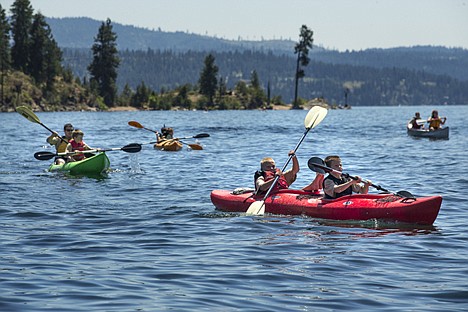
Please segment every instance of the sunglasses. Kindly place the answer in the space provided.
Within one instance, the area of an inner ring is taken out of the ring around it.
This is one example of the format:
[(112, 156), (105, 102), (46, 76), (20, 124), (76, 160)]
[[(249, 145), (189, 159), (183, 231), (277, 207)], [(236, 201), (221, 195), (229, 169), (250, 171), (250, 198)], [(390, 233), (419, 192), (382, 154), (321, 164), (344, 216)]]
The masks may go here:
[(73, 131), (75, 129), (65, 129), (65, 131)]

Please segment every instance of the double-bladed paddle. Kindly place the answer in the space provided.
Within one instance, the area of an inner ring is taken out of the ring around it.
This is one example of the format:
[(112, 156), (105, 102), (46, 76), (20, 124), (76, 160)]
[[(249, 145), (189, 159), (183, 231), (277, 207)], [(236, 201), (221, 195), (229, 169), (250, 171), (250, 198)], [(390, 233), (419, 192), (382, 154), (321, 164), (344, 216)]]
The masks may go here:
[[(309, 131), (317, 126), (324, 119), (328, 112), (327, 109), (319, 106), (313, 106), (310, 110), (306, 116), (304, 123), (306, 129), (303, 135), (300, 140), (297, 144), (294, 150), (293, 154), (291, 154), (287, 161), (281, 170), (283, 172), (287, 167), (292, 158), (305, 138)], [(273, 182), (262, 200), (253, 202), (249, 207), (246, 214), (253, 215), (265, 214), (265, 200), (269, 195), (279, 178), (279, 176), (276, 176)]]
[[(344, 173), (326, 166), (324, 162), (321, 158), (317, 157), (311, 157), (308, 161), (308, 166), (312, 171), (323, 174), (333, 172), (338, 173), (346, 177), (348, 177), (354, 180), (358, 180), (358, 177), (349, 175), (350, 174)], [(390, 191), (384, 188), (379, 185), (372, 183), (370, 185), (378, 190), (382, 191), (386, 193), (390, 193), (401, 197), (410, 198), (415, 198), (410, 192), (402, 190), (396, 193)], [(361, 181), (365, 183), (369, 183), (369, 181), (361, 178)]]
[[(202, 138), (208, 137), (211, 136), (207, 133), (201, 133), (196, 135), (188, 137), (176, 138), (171, 140), (178, 140), (182, 143), (186, 144), (186, 145), (190, 146), (191, 149), (196, 150), (203, 150), (202, 146), (198, 144), (190, 144), (179, 140), (181, 140), (181, 139)], [(151, 129), (145, 127), (138, 122), (136, 121), (129, 121), (128, 124), (133, 127), (141, 129), (146, 129), (144, 130), (150, 131), (157, 134), (159, 132), (158, 131)], [(154, 142), (142, 143), (145, 144), (154, 144), (158, 142), (156, 141)]]
[(141, 151), (141, 145), (137, 143), (132, 143), (120, 148), (97, 149), (75, 152), (54, 153), (46, 151), (38, 152), (34, 153), (34, 157), (39, 160), (49, 160), (57, 156), (69, 156), (78, 154), (83, 153), (89, 153), (102, 152), (115, 151), (120, 150), (129, 153), (136, 153), (140, 151)]
[[(41, 122), (37, 115), (28, 107), (24, 106), (18, 106), (16, 109), (16, 111), (31, 122), (39, 124), (52, 133), (56, 133)], [(60, 136), (58, 136), (59, 139), (66, 143), (68, 143), (68, 141), (64, 139)]]

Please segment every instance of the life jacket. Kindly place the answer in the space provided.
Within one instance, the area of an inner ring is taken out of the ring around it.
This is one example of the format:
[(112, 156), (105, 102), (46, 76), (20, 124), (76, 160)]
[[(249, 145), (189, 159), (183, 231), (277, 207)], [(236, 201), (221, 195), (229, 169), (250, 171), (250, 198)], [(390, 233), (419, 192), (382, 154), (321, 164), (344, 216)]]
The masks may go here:
[[(267, 171), (256, 171), (254, 175), (254, 185), (256, 189), (256, 182), (259, 177), (263, 177), (265, 182), (267, 182), (273, 179), (275, 179), (275, 172)], [(283, 175), (280, 175), (272, 190), (272, 192), (274, 192), (283, 189), (288, 189), (289, 185), (287, 181)], [(262, 191), (258, 190), (255, 192), (258, 194), (266, 193), (266, 191)]]
[(421, 129), (422, 125), (420, 125), (415, 121), (418, 119), (414, 118), (413, 118), (411, 122), (412, 126), (412, 129)]
[(61, 153), (66, 152), (66, 148), (68, 144), (67, 141), (68, 141), (66, 137), (64, 136), (62, 136), (63, 140), (60, 140), (60, 143), (56, 144), (56, 147), (57, 153)]
[[(82, 141), (79, 143), (73, 139), (68, 142), (70, 143), (72, 147), (72, 151), (84, 151), (85, 149), (85, 143)], [(72, 157), (77, 161), (82, 160), (85, 158), (84, 154), (77, 154)]]
[[(343, 176), (341, 178), (337, 178), (330, 174), (324, 179), (323, 184), (324, 189), (325, 187), (325, 181), (327, 180), (331, 180), (333, 181), (335, 185), (340, 185), (345, 183), (349, 181), (349, 178), (347, 178)], [(335, 191), (335, 197), (333, 197), (329, 196), (325, 191), (324, 194), (324, 198), (327, 199), (333, 199), (352, 194), (352, 185), (345, 190), (339, 193), (336, 193)]]
[(430, 128), (439, 129), (442, 121), (441, 121), (440, 117), (439, 119), (432, 119), (429, 124), (429, 126)]

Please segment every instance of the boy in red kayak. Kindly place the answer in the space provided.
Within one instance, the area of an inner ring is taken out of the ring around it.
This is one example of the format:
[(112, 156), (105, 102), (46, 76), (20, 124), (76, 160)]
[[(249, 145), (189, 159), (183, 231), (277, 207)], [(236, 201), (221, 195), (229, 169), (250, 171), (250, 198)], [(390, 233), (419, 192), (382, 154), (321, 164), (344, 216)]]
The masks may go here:
[(261, 170), (256, 172), (254, 177), (255, 183), (255, 189), (257, 194), (264, 193), (270, 188), (277, 175), (279, 176), (278, 180), (275, 185), (272, 191), (283, 189), (287, 189), (295, 181), (300, 168), (299, 167), (299, 163), (293, 151), (289, 151), (288, 156), (294, 155), (292, 157), (293, 167), (283, 173), (279, 168), (276, 168), (275, 162), (272, 158), (268, 157), (262, 159), (260, 163)]
[(363, 194), (367, 194), (370, 185), (372, 184), (370, 180), (365, 182), (367, 183), (361, 184), (361, 179), (358, 175), (357, 180), (356, 180), (342, 176), (341, 173), (335, 171), (343, 172), (342, 163), (340, 157), (332, 155), (334, 156), (327, 156), (324, 161), (327, 166), (335, 170), (329, 173), (323, 182), (323, 187), (325, 196), (324, 199), (333, 199), (352, 194), (353, 192)]

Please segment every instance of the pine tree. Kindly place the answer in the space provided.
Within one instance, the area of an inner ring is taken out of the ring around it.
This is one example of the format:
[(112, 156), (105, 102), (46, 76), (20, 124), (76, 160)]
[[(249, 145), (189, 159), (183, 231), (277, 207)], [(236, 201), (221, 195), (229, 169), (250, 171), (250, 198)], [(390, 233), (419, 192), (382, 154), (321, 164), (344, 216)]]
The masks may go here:
[(298, 81), (305, 76), (305, 73), (301, 66), (307, 66), (310, 60), (308, 56), (309, 48), (312, 49), (313, 37), (313, 31), (309, 29), (306, 25), (302, 25), (300, 32), (300, 41), (296, 44), (295, 49), (295, 54), (297, 54), (296, 68), (295, 81), (295, 90), (293, 106), (294, 110), (299, 108), (299, 104), (297, 100), (298, 94)]
[(9, 37), (10, 27), (8, 21), (6, 17), (6, 13), (0, 3), (0, 72), (1, 76), (0, 81), (0, 105), (2, 106), (4, 105), (4, 101), (5, 95), (4, 97), (5, 86), (4, 88), (5, 73), (10, 67), (11, 62), (10, 57), (10, 35)]
[(92, 63), (88, 67), (91, 77), (91, 83), (95, 82), (97, 86), (99, 95), (103, 97), (104, 103), (108, 106), (114, 106), (116, 101), (117, 91), (116, 81), (117, 79), (117, 70), (120, 64), (116, 42), (117, 36), (113, 30), (110, 19), (107, 19), (100, 27), (94, 43), (92, 47), (93, 59)]
[(10, 56), (10, 26), (6, 17), (6, 13), (0, 3), (0, 68), (2, 71), (2, 73), (10, 68), (11, 61)]
[(30, 73), (36, 81), (36, 83), (41, 84), (45, 83), (46, 87), (46, 90), (51, 91), (53, 87), (53, 83), (56, 76), (62, 72), (61, 60), (62, 54), (53, 37), (49, 25), (46, 23), (45, 18), (40, 12), (34, 15), (31, 33), (31, 50), (30, 58), (31, 62), (30, 67)]
[(217, 80), (218, 68), (215, 64), (215, 60), (214, 55), (210, 54), (205, 58), (204, 63), (205, 67), (203, 69), (200, 75), (199, 81), (200, 89), (200, 93), (208, 97), (209, 101), (208, 105), (213, 106), (213, 99), (216, 93), (217, 85)]
[(29, 73), (30, 65), (30, 46), (31, 44), (30, 35), (32, 23), (33, 10), (29, 0), (16, 0), (13, 4), (11, 10), (12, 14), (11, 19), (11, 29), (14, 42), (11, 51), (12, 62), (13, 68), (24, 72), (25, 73)]

